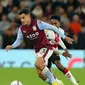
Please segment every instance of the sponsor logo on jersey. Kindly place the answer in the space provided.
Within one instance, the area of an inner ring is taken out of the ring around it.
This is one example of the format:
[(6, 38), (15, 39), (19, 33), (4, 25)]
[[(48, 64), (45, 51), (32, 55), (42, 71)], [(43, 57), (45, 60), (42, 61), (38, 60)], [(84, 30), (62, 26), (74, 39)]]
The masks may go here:
[(32, 40), (38, 38), (39, 34), (39, 32), (35, 32), (35, 33), (28, 35), (26, 37)]

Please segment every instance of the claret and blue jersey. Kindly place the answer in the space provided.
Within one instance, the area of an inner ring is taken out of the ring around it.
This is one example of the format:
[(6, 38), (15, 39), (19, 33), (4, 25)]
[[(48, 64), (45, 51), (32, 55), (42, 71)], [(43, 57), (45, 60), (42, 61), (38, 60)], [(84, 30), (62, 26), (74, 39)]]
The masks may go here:
[(67, 37), (63, 34), (57, 29), (56, 28), (56, 27), (49, 24), (41, 21), (39, 20), (31, 20), (31, 24), (28, 26), (21, 25), (19, 29), (17, 38), (15, 42), (14, 42), (12, 46), (14, 47), (12, 48), (14, 48), (20, 45), (21, 43), (21, 39), (22, 41), (24, 36), (28, 39), (32, 41), (33, 41), (33, 45), (36, 52), (38, 52), (41, 48), (46, 47), (50, 49), (52, 49), (52, 47), (48, 40), (47, 41), (46, 35), (44, 31), (44, 29), (49, 29), (53, 30), (59, 34), (62, 35), (60, 36), (64, 38)]

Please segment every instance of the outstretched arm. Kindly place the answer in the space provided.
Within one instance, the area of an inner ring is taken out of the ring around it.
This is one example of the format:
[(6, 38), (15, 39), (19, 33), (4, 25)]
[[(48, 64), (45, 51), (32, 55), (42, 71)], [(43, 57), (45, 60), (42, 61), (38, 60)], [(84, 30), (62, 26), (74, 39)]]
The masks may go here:
[(46, 29), (55, 31), (56, 33), (60, 35), (63, 39), (67, 37), (56, 27), (48, 23), (38, 20), (37, 19), (37, 24), (40, 30), (42, 30)]
[(53, 51), (56, 53), (54, 54), (58, 54), (63, 55), (67, 60), (67, 57), (71, 58), (72, 55), (67, 53), (68, 52), (62, 52), (58, 50)]
[(70, 44), (72, 44), (73, 41), (74, 40), (70, 38), (65, 36), (58, 28), (48, 23), (38, 20), (37, 19), (37, 24), (40, 30), (49, 29), (47, 30), (52, 30), (56, 32), (58, 34)]
[(65, 51), (66, 47), (64, 43), (60, 37), (59, 38), (59, 43), (58, 43)]
[(62, 55), (64, 53), (58, 50), (53, 51), (56, 53), (54, 54), (58, 54)]
[(58, 44), (63, 48), (65, 52), (63, 52), (63, 56), (71, 58), (72, 56), (67, 49), (64, 43), (60, 37), (59, 36), (59, 40), (60, 40)]
[(11, 45), (7, 45), (6, 47), (6, 51), (10, 50), (10, 49), (18, 47), (21, 43), (21, 42), (23, 39), (23, 35), (21, 29), (19, 28), (16, 41)]
[(18, 47), (21, 43), (21, 42), (23, 39), (23, 35), (21, 29), (19, 28), (16, 41), (12, 44), (13, 49), (14, 48)]

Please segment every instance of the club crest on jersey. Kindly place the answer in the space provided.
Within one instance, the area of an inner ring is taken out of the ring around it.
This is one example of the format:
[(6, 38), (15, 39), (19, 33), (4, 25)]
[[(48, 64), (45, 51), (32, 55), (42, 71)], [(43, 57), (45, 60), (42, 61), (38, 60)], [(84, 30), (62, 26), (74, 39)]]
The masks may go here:
[(37, 27), (35, 26), (32, 27), (34, 32), (35, 31), (37, 30)]

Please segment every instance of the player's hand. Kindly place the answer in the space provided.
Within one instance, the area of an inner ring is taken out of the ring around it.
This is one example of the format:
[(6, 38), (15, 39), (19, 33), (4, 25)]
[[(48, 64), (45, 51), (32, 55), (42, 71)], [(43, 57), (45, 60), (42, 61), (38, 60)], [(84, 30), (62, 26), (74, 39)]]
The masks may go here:
[(68, 58), (72, 58), (72, 55), (69, 53), (65, 52), (64, 51), (62, 55), (67, 58), (68, 56)]
[(64, 49), (65, 53), (70, 54), (68, 50), (66, 49)]
[(72, 56), (67, 49), (64, 49), (66, 57), (67, 57), (71, 58)]
[(73, 44), (73, 39), (69, 37), (66, 37), (65, 39), (69, 44)]
[(13, 48), (11, 45), (7, 45), (6, 48), (7, 53), (8, 51), (9, 50)]

